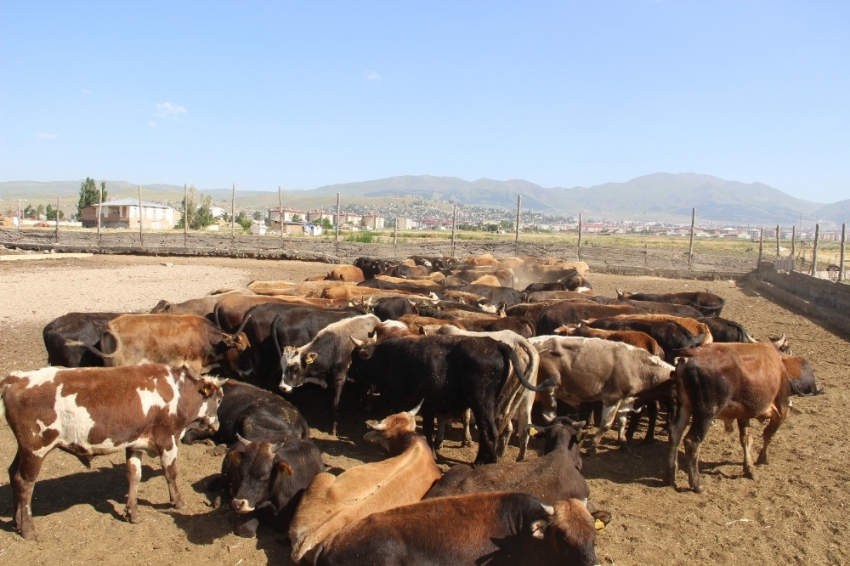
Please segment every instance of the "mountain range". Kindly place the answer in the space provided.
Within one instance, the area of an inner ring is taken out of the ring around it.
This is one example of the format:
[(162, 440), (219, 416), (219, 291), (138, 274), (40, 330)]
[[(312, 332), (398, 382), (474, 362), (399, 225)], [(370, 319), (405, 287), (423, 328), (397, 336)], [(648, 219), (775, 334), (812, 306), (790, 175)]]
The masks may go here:
[[(850, 200), (827, 204), (798, 199), (762, 183), (743, 183), (695, 173), (654, 173), (620, 183), (608, 183), (589, 187), (547, 188), (525, 180), (502, 181), (483, 179), (470, 182), (456, 177), (402, 176), (360, 182), (330, 185), (311, 190), (285, 192), (284, 206), (306, 209), (333, 205), (338, 191), (343, 203), (374, 204), (401, 197), (453, 202), (463, 205), (516, 209), (517, 195), (522, 195), (522, 209), (549, 214), (576, 215), (581, 212), (587, 217), (617, 220), (627, 219), (651, 221), (685, 221), (690, 219), (691, 208), (696, 208), (698, 219), (731, 224), (794, 224), (800, 221), (841, 224), (850, 221)], [(36, 182), (32, 181), (0, 182), (0, 201), (23, 199), (34, 202), (72, 198), (75, 204), (81, 181)], [(248, 208), (264, 208), (278, 205), (277, 192), (237, 190), (237, 206)], [(148, 200), (164, 200), (179, 204), (183, 195), (183, 186), (166, 184), (143, 185), (143, 199)], [(109, 197), (136, 197), (137, 185), (122, 181), (106, 181)], [(231, 189), (214, 189), (199, 192), (211, 195), (215, 201), (230, 202)], [(0, 202), (0, 212), (13, 204)]]

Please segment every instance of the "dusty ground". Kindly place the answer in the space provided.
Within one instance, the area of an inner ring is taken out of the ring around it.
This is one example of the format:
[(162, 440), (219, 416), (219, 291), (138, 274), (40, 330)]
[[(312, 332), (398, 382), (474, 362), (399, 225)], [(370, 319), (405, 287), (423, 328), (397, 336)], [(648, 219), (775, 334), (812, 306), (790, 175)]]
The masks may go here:
[[(847, 492), (850, 452), (845, 435), (850, 357), (847, 341), (807, 319), (726, 282), (690, 282), (591, 274), (597, 293), (612, 294), (615, 285), (638, 291), (707, 289), (728, 298), (724, 316), (740, 321), (755, 336), (786, 332), (796, 353), (809, 359), (828, 395), (795, 400), (793, 410), (771, 447), (772, 464), (760, 469), (756, 482), (741, 478), (741, 450), (736, 434), (726, 436), (721, 425), (714, 425), (701, 452), (705, 494), (699, 495), (662, 486), (661, 479), (667, 447), (663, 431), (653, 446), (636, 446), (627, 453), (616, 449), (610, 432), (597, 458), (585, 460), (583, 474), (588, 478), (596, 505), (614, 513), (614, 520), (599, 538), (597, 551), (602, 564), (850, 564), (850, 545), (847, 540), (850, 499)], [(12, 530), (10, 489), (5, 474), (0, 474), (0, 563), (19, 564), (91, 563), (124, 564), (289, 564), (287, 534), (264, 526), (257, 539), (247, 540), (232, 535), (224, 511), (212, 509), (203, 485), (219, 470), (221, 458), (207, 445), (180, 447), (179, 480), (188, 508), (178, 513), (168, 508), (168, 492), (157, 461), (146, 459), (139, 497), (143, 524), (131, 525), (120, 518), (126, 494), (123, 455), (97, 458), (90, 472), (74, 458), (55, 450), (47, 459), (35, 491), (33, 507), (40, 542), (25, 542)], [(199, 296), (215, 288), (246, 283), (254, 279), (299, 279), (328, 271), (328, 265), (277, 261), (96, 256), (90, 259), (0, 264), (0, 373), (43, 366), (46, 358), (40, 334), (44, 323), (68, 311), (148, 310), (161, 298), (177, 301)], [(320, 392), (304, 388), (295, 399), (313, 427), (327, 464), (341, 468), (383, 457), (375, 448), (362, 441), (366, 416), (349, 400), (339, 439), (328, 438), (328, 403)], [(473, 460), (475, 449), (459, 450), (460, 431), (455, 429), (442, 453), (441, 465)], [(0, 467), (7, 468), (15, 453), (15, 441), (4, 422), (0, 427)], [(686, 477), (681, 471), (677, 483), (686, 487)]]

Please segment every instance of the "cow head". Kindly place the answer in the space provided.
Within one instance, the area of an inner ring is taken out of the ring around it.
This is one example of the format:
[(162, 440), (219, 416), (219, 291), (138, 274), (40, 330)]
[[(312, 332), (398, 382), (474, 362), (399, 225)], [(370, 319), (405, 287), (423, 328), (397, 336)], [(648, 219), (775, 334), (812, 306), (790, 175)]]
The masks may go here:
[(324, 381), (312, 379), (308, 376), (324, 372), (315, 369), (314, 365), (319, 356), (318, 352), (312, 351), (302, 354), (299, 349), (291, 346), (286, 346), (283, 350), (281, 357), (282, 378), (279, 387), (285, 393), (291, 392), (294, 388), (310, 382), (318, 384), (324, 388), (328, 385)]
[(154, 308), (150, 312), (150, 314), (156, 314), (167, 313), (171, 311), (171, 303), (166, 300), (160, 300)]
[(366, 423), (372, 430), (365, 435), (364, 439), (370, 442), (381, 445), (392, 455), (396, 455), (402, 452), (407, 445), (404, 438), (415, 432), (416, 428), (415, 417), (424, 402), (424, 400), (411, 411), (403, 412), (389, 416), (377, 424)]
[(596, 530), (594, 518), (589, 511), (586, 500), (569, 499), (565, 501), (559, 501), (552, 507), (545, 506), (547, 512), (551, 510), (548, 520), (538, 520), (531, 523), (532, 537), (545, 540), (548, 556), (558, 556), (565, 564), (573, 564), (585, 566), (594, 566), (599, 564), (596, 558), (595, 551)]
[(772, 344), (782, 353), (792, 357), (793, 353), (790, 346), (790, 342), (784, 333), (780, 337), (772, 336), (769, 339)]
[(348, 372), (348, 376), (352, 381), (366, 383), (369, 376), (369, 363), (377, 345), (376, 339), (372, 338), (365, 340), (360, 340), (350, 336), (351, 341), (355, 346), (351, 353), (351, 364)]
[(617, 288), (616, 291), (619, 300), (629, 299), (633, 294), (634, 293), (628, 292), (626, 292), (619, 288)]
[(218, 431), (219, 423), (217, 412), (220, 405), (223, 399), (223, 392), (220, 385), (225, 381), (207, 377), (195, 378), (190, 377), (190, 379), (195, 379), (198, 393), (200, 394), (202, 400), (197, 415), (193, 421), (197, 429), (201, 431), (209, 430)]
[(533, 437), (542, 436), (544, 440), (544, 454), (548, 454), (553, 451), (560, 448), (568, 451), (577, 469), (581, 471), (582, 463), (580, 448), (585, 434), (584, 427), (587, 421), (576, 421), (568, 417), (558, 417), (549, 425), (544, 427), (533, 425), (528, 428), (528, 434)]
[(809, 363), (802, 358), (781, 354), (782, 361), (789, 377), (789, 383), (792, 395), (809, 396), (823, 394), (825, 393), (824, 389), (818, 387), (815, 381), (813, 370)]
[(250, 442), (237, 435), (238, 441), (226, 455), (222, 467), (222, 473), (230, 485), (231, 509), (240, 514), (246, 514), (258, 509), (274, 505), (274, 492), (276, 483), (292, 476), (294, 471), (279, 453), (283, 447), (283, 443), (274, 444), (267, 442)]
[(250, 345), (247, 336), (244, 332), (240, 331), (232, 335), (226, 333), (222, 333), (221, 340), (217, 346), (217, 353), (220, 359), (223, 359), (225, 367), (236, 374), (240, 376), (244, 374), (240, 366), (243, 355), (248, 349)]

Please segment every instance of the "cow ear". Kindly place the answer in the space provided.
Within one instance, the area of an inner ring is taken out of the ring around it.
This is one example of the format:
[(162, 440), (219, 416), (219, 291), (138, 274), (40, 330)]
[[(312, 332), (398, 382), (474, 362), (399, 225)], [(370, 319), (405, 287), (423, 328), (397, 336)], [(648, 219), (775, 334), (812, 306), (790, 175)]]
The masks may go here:
[(527, 433), (529, 437), (535, 437), (540, 434), (541, 434), (541, 430), (536, 427), (532, 425), (527, 428)]
[(232, 465), (237, 466), (241, 463), (242, 459), (242, 453), (237, 450), (232, 450), (227, 454), (227, 458)]
[(546, 530), (548, 527), (548, 521), (540, 519), (532, 522), (531, 527), (531, 533), (534, 538), (540, 539), (544, 539)]
[(287, 478), (293, 476), (293, 471), (291, 467), (288, 463), (284, 461), (279, 461), (276, 465), (278, 473), (282, 478)]
[(199, 391), (205, 399), (211, 396), (215, 390), (216, 386), (214, 384), (207, 382)]
[(315, 352), (311, 352), (307, 354), (305, 361), (305, 363), (309, 365), (314, 363), (316, 358), (318, 354)]
[(581, 430), (575, 435), (576, 443), (580, 444), (585, 436), (586, 432), (587, 431)]
[(358, 353), (360, 358), (364, 360), (369, 360), (371, 356), (371, 355), (367, 350), (361, 349)]

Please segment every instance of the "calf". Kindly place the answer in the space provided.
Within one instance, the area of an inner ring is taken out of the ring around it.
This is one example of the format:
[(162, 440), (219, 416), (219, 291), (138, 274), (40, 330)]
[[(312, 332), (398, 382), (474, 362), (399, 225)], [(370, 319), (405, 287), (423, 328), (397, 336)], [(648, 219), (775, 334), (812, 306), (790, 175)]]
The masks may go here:
[[(675, 374), (679, 407), (677, 418), (670, 430), (670, 451), (668, 457), (667, 482), (674, 487), (678, 463), (678, 446), (689, 420), (693, 415), (693, 420), (684, 441), (686, 464), (690, 487), (699, 494), (702, 490), (699, 468), (699, 448), (714, 420), (718, 418), (724, 422), (727, 432), (732, 432), (733, 420), (738, 422), (740, 440), (744, 454), (744, 476), (753, 479), (755, 475), (750, 448), (751, 444), (750, 423), (751, 418), (770, 421), (763, 431), (763, 447), (755, 464), (768, 464), (767, 451), (772, 438), (786, 416), (789, 407), (788, 396), (798, 391), (807, 394), (820, 393), (815, 386), (813, 377), (802, 370), (804, 365), (779, 353), (778, 344), (761, 342), (757, 343), (716, 343), (682, 352)], [(789, 375), (789, 367), (795, 375)], [(797, 390), (791, 385), (796, 382)]]
[(48, 354), (48, 365), (52, 366), (73, 367), (96, 367), (104, 365), (102, 357), (93, 352), (88, 348), (97, 346), (108, 322), (122, 313), (69, 313), (50, 322), (43, 328), (43, 341)]
[(314, 443), (305, 439), (282, 437), (279, 442), (267, 441), (248, 441), (240, 437), (225, 457), (222, 466), (222, 478), (231, 498), (230, 507), (238, 516), (235, 522), (235, 534), (249, 538), (255, 536), (259, 524), (258, 513), (266, 512), (276, 519), (276, 529), (286, 531), (304, 492), (316, 476), (324, 470), (321, 453)]
[(279, 387), (283, 391), (288, 393), (294, 388), (306, 383), (315, 383), (326, 389), (331, 384), (333, 415), (332, 434), (336, 436), (339, 417), (339, 404), (348, 369), (351, 363), (351, 352), (354, 348), (353, 339), (365, 340), (380, 321), (376, 316), (369, 314), (346, 319), (331, 324), (318, 332), (313, 340), (299, 348), (288, 346), (284, 348), (280, 361), (282, 376)]
[(152, 364), (132, 367), (69, 369), (50, 367), (28, 372), (13, 372), (0, 383), (3, 413), (18, 443), (18, 450), (9, 469), (10, 482), (12, 486), (12, 511), (16, 528), (26, 540), (36, 536), (31, 513), (32, 492), (44, 459), (49, 452), (57, 447), (76, 456), (89, 467), (92, 456), (126, 450), (129, 488), (126, 510), (130, 522), (138, 523), (137, 489), (141, 476), (141, 458), (143, 453), (159, 457), (169, 490), (171, 504), (179, 509), (185, 506), (176, 483), (178, 442), (187, 426), (196, 421), (214, 430), (218, 427), (216, 411), (222, 400), (222, 391), (214, 381), (194, 376), (184, 369)]
[(419, 501), (441, 475), (430, 448), (424, 438), (415, 434), (415, 416), (419, 407), (410, 411), (393, 415), (370, 427), (372, 431), (365, 436), (366, 440), (383, 446), (392, 456), (383, 461), (355, 466), (337, 476), (327, 473), (318, 474), (303, 496), (289, 530), (289, 535), (292, 545), (292, 561), (297, 564), (303, 560), (312, 564), (317, 545), (329, 542), (347, 525), (372, 514)]
[(321, 566), (361, 566), (413, 564), (423, 565), (474, 564), (508, 564), (518, 566), (590, 566), (598, 564), (594, 547), (596, 536), (593, 519), (583, 501), (572, 499), (550, 506), (525, 493), (486, 493), (429, 500), (373, 514), (352, 524), (321, 544), (313, 564)]
[(252, 441), (277, 442), (286, 438), (308, 439), (310, 435), (309, 424), (293, 405), (278, 395), (251, 385), (229, 378), (221, 386), (224, 398), (217, 411), (219, 427), (215, 433), (207, 429), (189, 427), (181, 441), (186, 445), (202, 439), (212, 437), (216, 443), (231, 445), (240, 437)]

